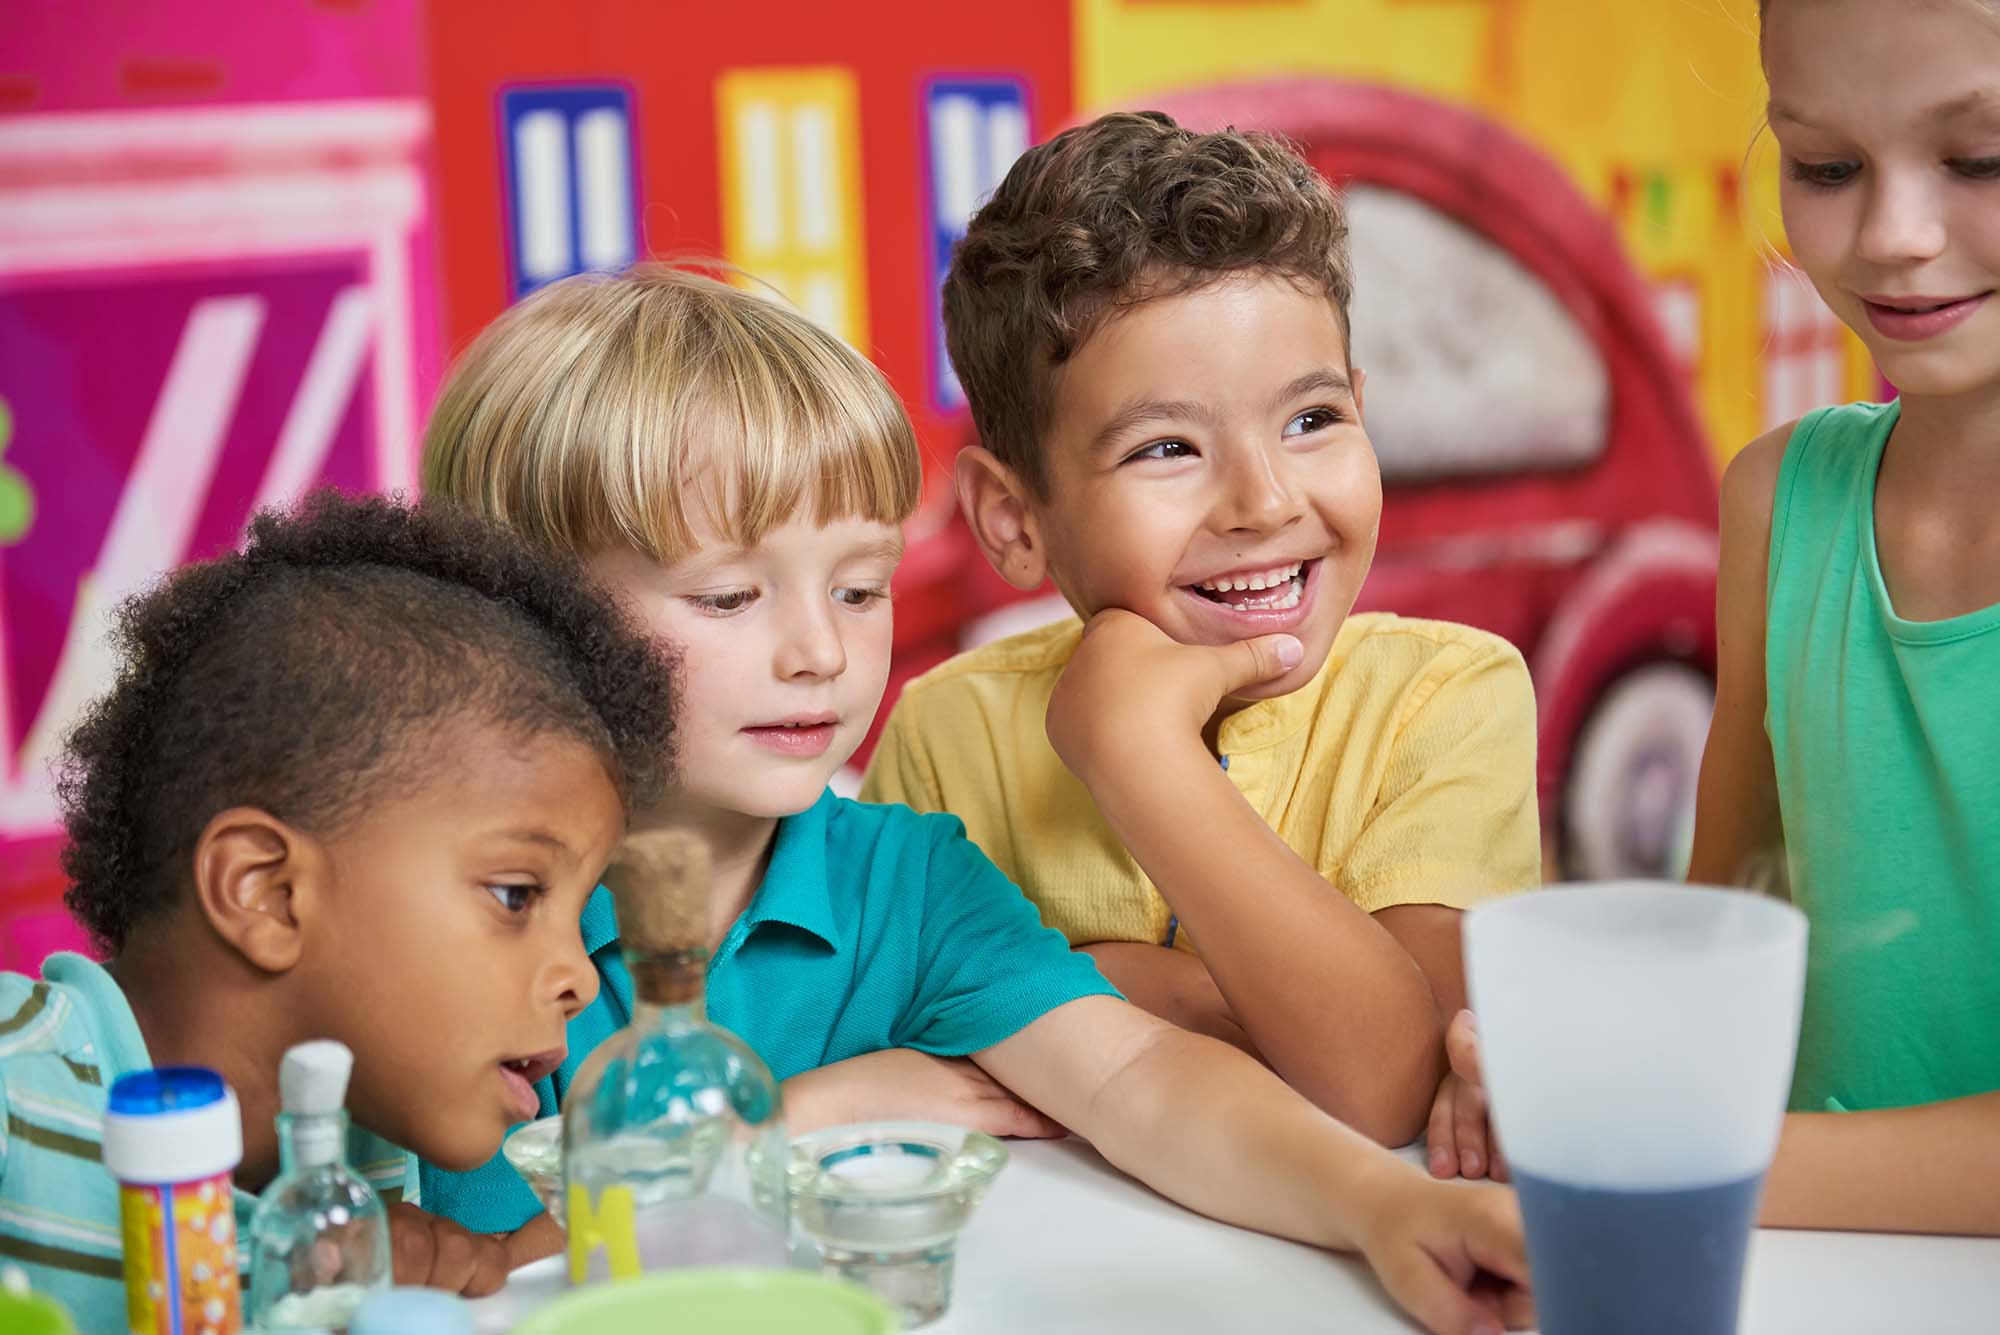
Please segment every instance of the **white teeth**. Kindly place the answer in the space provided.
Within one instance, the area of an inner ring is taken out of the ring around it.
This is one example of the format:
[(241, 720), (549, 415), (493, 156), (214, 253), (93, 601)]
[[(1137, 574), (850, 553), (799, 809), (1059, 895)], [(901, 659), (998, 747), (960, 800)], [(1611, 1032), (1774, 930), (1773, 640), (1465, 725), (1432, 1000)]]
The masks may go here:
[(1195, 587), (1214, 592), (1257, 591), (1278, 586), (1296, 578), (1302, 568), (1302, 562), (1295, 562), (1288, 566), (1246, 575), (1198, 583)]

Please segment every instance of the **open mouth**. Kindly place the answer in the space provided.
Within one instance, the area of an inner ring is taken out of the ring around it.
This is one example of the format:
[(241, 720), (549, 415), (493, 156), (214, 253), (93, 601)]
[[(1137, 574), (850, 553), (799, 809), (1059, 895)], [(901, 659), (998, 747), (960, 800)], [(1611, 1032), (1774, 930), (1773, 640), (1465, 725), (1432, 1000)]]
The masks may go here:
[(540, 1112), (540, 1100), (534, 1089), (534, 1084), (559, 1069), (567, 1055), (566, 1048), (555, 1048), (525, 1057), (502, 1060), (498, 1065), (510, 1111), (517, 1120), (529, 1120)]
[(566, 1049), (552, 1049), (532, 1056), (502, 1061), (502, 1068), (517, 1075), (530, 1084), (548, 1076), (560, 1068), (567, 1055)]
[(1185, 586), (1198, 596), (1233, 610), (1245, 612), (1281, 612), (1296, 608), (1301, 601), (1314, 561), (1300, 561), (1258, 570), (1236, 572), (1214, 579)]

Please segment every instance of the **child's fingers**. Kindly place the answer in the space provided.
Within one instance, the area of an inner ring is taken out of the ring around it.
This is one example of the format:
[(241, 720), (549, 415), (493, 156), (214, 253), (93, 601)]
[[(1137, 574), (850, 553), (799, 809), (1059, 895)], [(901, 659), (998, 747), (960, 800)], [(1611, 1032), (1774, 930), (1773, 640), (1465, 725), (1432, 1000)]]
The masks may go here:
[(471, 1298), (483, 1297), (499, 1291), (506, 1283), (510, 1269), (508, 1252), (504, 1243), (496, 1237), (480, 1234), (472, 1234), (475, 1263), (469, 1276), (459, 1289), (461, 1295)]
[(1448, 1027), (1445, 1039), (1446, 1049), (1452, 1071), (1465, 1081), (1474, 1085), (1483, 1085), (1476, 1021), (1473, 1011), (1461, 1009)]
[(1273, 634), (1213, 647), (1224, 676), (1221, 694), (1226, 695), (1283, 675), (1303, 660), (1303, 646), (1297, 638), (1288, 634)]
[(1532, 1292), (1518, 1287), (1510, 1287), (1502, 1293), (1500, 1301), (1501, 1317), (1509, 1330), (1528, 1330), (1536, 1325), (1536, 1315)]
[(1395, 1300), (1432, 1335), (1500, 1335), (1502, 1327), (1498, 1316), (1457, 1282), (1426, 1252), (1413, 1246), (1407, 1253), (1379, 1266), (1381, 1278)]
[(1525, 1289), (1530, 1285), (1530, 1273), (1525, 1234), (1517, 1201), (1512, 1192), (1496, 1187), (1482, 1187), (1474, 1190), (1480, 1198), (1471, 1212), (1464, 1216), (1463, 1233), (1466, 1255), (1481, 1271)]
[(1482, 1177), (1488, 1169), (1487, 1155), (1488, 1127), (1486, 1098), (1482, 1088), (1468, 1083), (1457, 1082), (1453, 1112), (1453, 1137), (1456, 1142), (1459, 1174), (1470, 1179)]
[(436, 1242), (428, 1217), (411, 1205), (399, 1203), (389, 1210), (393, 1278), (399, 1286), (426, 1286), (430, 1284)]
[(1449, 1178), (1458, 1171), (1459, 1155), (1454, 1130), (1459, 1081), (1454, 1076), (1447, 1076), (1440, 1086), (1433, 1104), (1426, 1136), (1430, 1172), (1436, 1178)]
[(429, 1286), (455, 1293), (463, 1292), (475, 1281), (480, 1269), (479, 1248), (474, 1236), (462, 1229), (440, 1223), (433, 1226), (433, 1252), (430, 1277), (424, 1282)]

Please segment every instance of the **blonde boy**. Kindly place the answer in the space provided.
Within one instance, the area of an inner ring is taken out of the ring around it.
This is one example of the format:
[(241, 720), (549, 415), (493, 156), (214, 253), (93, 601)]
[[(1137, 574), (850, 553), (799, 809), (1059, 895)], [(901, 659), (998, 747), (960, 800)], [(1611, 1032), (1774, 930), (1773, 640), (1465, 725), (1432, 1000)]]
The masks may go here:
[[(837, 799), (825, 785), (862, 739), (886, 686), (891, 624), (887, 592), (917, 491), (918, 456), (906, 416), (878, 373), (844, 345), (780, 304), (683, 271), (650, 269), (557, 285), (507, 314), (469, 352), (445, 391), (427, 441), (427, 488), (498, 517), (541, 544), (577, 552), (683, 655), (677, 789), (634, 828), (691, 828), (711, 844), (717, 869), (709, 1011), (756, 1047), (783, 1082), (793, 1129), (874, 1115), (935, 1116), (1023, 1135), (1074, 1130), (1162, 1193), (1230, 1222), (1366, 1254), (1394, 1296), (1436, 1331), (1492, 1330), (1528, 1316), (1524, 1291), (1466, 1290), (1478, 1268), (1525, 1281), (1517, 1214), (1505, 1191), (1436, 1184), (1322, 1114), (1242, 1053), (1162, 1022), (1119, 998), (1086, 957), (1072, 953), (950, 818)], [(570, 1064), (540, 1088), (553, 1108), (572, 1070), (631, 1005), (609, 913), (594, 902), (583, 925), (603, 982), (598, 1001), (570, 1027)], [(503, 1200), (488, 1169), (467, 1179), (425, 1172), (426, 1202), (476, 1228), (512, 1229), (533, 1206), (523, 1191)]]
[[(1087, 949), (1126, 995), (1160, 1016), (1248, 1047), (1328, 1112), (1390, 1145), (1412, 1139), (1437, 1098), (1432, 1151), (1443, 1157), (1454, 1113), (1478, 1114), (1476, 1090), (1461, 1109), (1442, 1062), (1443, 1022), (1464, 1003), (1457, 921), (1464, 906), (1539, 882), (1533, 694), (1521, 656), (1501, 639), (1457, 625), (1349, 612), (1375, 551), (1382, 485), (1363, 421), (1363, 376), (1349, 361), (1347, 306), (1352, 287), (1342, 207), (1323, 178), (1284, 143), (1264, 134), (1192, 134), (1159, 113), (1115, 113), (1029, 150), (971, 224), (945, 284), (949, 349), (984, 443), (959, 455), (958, 497), (993, 568), (1022, 590), (1051, 580), (1080, 618), (964, 654), (907, 687), (888, 723), (861, 795), (952, 814), (1074, 945)], [(1275, 671), (1254, 665), (1246, 645), (1283, 658)]]

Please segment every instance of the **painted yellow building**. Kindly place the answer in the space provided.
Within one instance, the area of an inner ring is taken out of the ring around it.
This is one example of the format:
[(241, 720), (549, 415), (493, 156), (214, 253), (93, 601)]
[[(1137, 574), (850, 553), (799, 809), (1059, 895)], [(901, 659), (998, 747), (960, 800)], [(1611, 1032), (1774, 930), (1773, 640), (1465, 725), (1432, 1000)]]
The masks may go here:
[(1763, 94), (1751, 0), (1095, 0), (1075, 0), (1078, 108), (1088, 111), (1144, 103), (1149, 95), (1267, 75), (1327, 74), (1390, 84), (1479, 109), (1538, 145), (1564, 167), (1583, 193), (1612, 215), (1637, 266), (1653, 280), (1669, 341), (1687, 358), (1699, 409), (1720, 458), (1762, 431), (1824, 401), (1873, 395), (1877, 381), (1866, 353), (1784, 262), (1769, 136), (1761, 135)]

